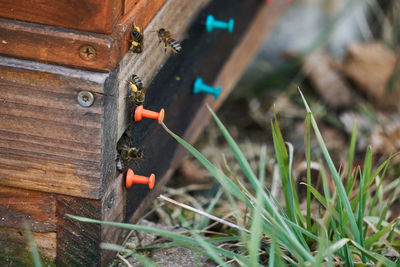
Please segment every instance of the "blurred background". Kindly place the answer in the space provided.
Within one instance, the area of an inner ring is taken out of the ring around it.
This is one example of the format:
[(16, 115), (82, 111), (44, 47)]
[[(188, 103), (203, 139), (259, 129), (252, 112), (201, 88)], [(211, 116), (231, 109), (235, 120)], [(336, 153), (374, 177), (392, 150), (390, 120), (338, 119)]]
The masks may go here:
[[(375, 165), (381, 163), (392, 153), (400, 151), (400, 116), (399, 111), (400, 101), (400, 1), (394, 0), (292, 0), (281, 17), (272, 34), (267, 37), (259, 53), (255, 58), (230, 96), (218, 111), (217, 114), (241, 148), (257, 173), (260, 148), (262, 144), (266, 144), (268, 157), (267, 184), (272, 185), (274, 176), (278, 175), (275, 162), (270, 123), (275, 111), (285, 140), (293, 145), (295, 154), (294, 173), (298, 183), (305, 179), (304, 126), (306, 111), (300, 96), (299, 89), (303, 92), (312, 110), (330, 153), (338, 168), (347, 168), (346, 163), (353, 124), (357, 121), (358, 129), (355, 164), (362, 164), (367, 147), (371, 144)], [(196, 160), (188, 156), (167, 187), (165, 192), (183, 202), (203, 208), (218, 191), (215, 181)], [(212, 163), (219, 165), (223, 170), (227, 165), (235, 173), (239, 172), (239, 168), (230, 149), (215, 123), (212, 120), (195, 145)], [(154, 219), (159, 219), (168, 225), (175, 225), (180, 215), (180, 211), (175, 211), (171, 205), (171, 211), (167, 208), (155, 212)], [(395, 160), (391, 176), (397, 178), (399, 169)], [(315, 141), (311, 152), (318, 156), (320, 152)], [(219, 215), (224, 215), (224, 208), (221, 204)], [(305, 188), (298, 186), (300, 197)], [(399, 210), (400, 202), (393, 207)]]
[[(400, 117), (399, 112), (400, 78), (400, 0), (292, 0), (281, 17), (272, 34), (268, 36), (259, 52), (230, 96), (217, 113), (219, 117), (239, 145), (257, 173), (261, 145), (267, 144), (266, 186), (279, 198), (277, 180), (279, 175), (274, 154), (270, 124), (275, 112), (285, 141), (293, 145), (295, 155), (293, 169), (300, 198), (304, 197), (306, 188), (298, 184), (305, 179), (304, 124), (306, 113), (299, 91), (303, 92), (317, 121), (318, 125), (337, 168), (345, 168), (353, 125), (356, 121), (358, 125), (355, 165), (362, 164), (367, 146), (372, 145), (374, 166), (386, 159), (390, 154), (400, 151)], [(212, 214), (225, 218), (229, 216), (230, 208), (228, 202), (218, 198), (222, 193), (214, 178), (192, 157), (188, 155), (165, 189), (164, 194), (198, 209), (204, 209), (213, 200), (218, 199)], [(194, 146), (213, 163), (240, 175), (239, 169), (232, 153), (215, 123), (211, 121)], [(153, 209), (146, 219), (167, 226), (182, 225), (182, 220), (196, 224), (202, 217), (156, 199)], [(391, 165), (389, 177), (398, 178), (400, 170), (397, 159)], [(311, 147), (315, 161), (320, 152), (315, 142)], [(400, 203), (396, 202), (391, 208), (394, 215), (399, 213)], [(318, 184), (318, 175), (314, 175), (313, 183)]]

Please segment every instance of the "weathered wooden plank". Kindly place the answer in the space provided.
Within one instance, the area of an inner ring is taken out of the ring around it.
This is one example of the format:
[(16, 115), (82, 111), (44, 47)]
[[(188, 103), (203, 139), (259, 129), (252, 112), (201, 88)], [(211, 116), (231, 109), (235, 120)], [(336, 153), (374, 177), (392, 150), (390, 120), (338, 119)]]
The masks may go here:
[[(204, 78), (207, 83), (222, 87), (222, 92), (217, 102), (210, 96), (194, 96), (190, 94), (195, 76), (184, 67), (189, 68), (185, 60), (179, 61), (180, 67), (175, 67), (179, 62), (169, 61), (153, 82), (155, 87), (161, 84), (167, 85), (162, 89), (166, 91), (181, 88), (187, 92), (181, 92), (179, 97), (174, 101), (174, 106), (167, 107), (165, 122), (169, 128), (183, 137), (190, 142), (194, 141), (210, 119), (210, 114), (205, 105), (207, 102), (214, 110), (219, 107), (232, 89), (261, 44), (267, 34), (271, 32), (281, 13), (286, 8), (286, 3), (275, 3), (267, 5), (257, 6), (257, 3), (249, 1), (239, 9), (242, 14), (254, 14), (255, 16), (250, 28), (248, 26), (250, 18), (234, 14), (236, 25), (243, 25), (235, 29), (236, 36), (241, 36), (240, 41), (231, 53), (227, 53), (228, 57), (219, 69), (214, 69), (204, 62), (218, 64), (215, 59), (226, 56), (222, 51), (229, 49), (229, 44), (235, 36), (231, 39), (226, 36), (221, 40), (213, 40), (219, 43), (215, 51), (209, 51), (210, 55), (203, 52), (203, 65), (192, 57), (193, 72)], [(135, 142), (145, 148), (145, 153), (151, 154), (151, 162), (159, 162), (157, 151), (168, 151), (170, 165), (158, 164), (157, 172), (158, 177), (155, 188), (151, 191), (147, 190), (144, 186), (137, 185), (135, 189), (131, 189), (127, 196), (127, 220), (133, 223), (138, 220), (161, 190), (175, 170), (185, 152), (184, 148), (180, 147), (172, 138), (168, 141), (160, 141), (166, 139), (165, 133), (154, 124), (152, 129), (141, 135), (142, 125), (146, 122), (137, 122), (134, 127), (133, 133), (137, 133)], [(153, 172), (152, 166), (143, 160), (139, 167), (131, 166), (137, 171), (146, 174)], [(222, 2), (214, 1), (209, 7), (211, 14), (213, 9), (219, 9)], [(173, 80), (176, 75), (181, 77), (180, 81)], [(192, 77), (190, 82), (184, 81), (185, 77)], [(153, 106), (163, 106), (163, 103), (157, 103)], [(193, 116), (179, 116), (185, 114), (193, 114)], [(202, 49), (202, 44), (198, 43), (199, 49)], [(224, 18), (229, 16), (224, 12)], [(177, 104), (187, 102), (187, 105)], [(168, 72), (167, 69), (175, 69)], [(193, 66), (201, 66), (197, 68)], [(179, 118), (179, 122), (175, 121)]]
[(40, 254), (44, 263), (52, 265), (54, 262), (59, 266), (107, 266), (115, 253), (109, 250), (103, 250), (99, 247), (101, 242), (120, 243), (124, 237), (122, 229), (100, 225), (80, 223), (67, 217), (66, 214), (70, 214), (110, 221), (123, 221), (125, 216), (126, 191), (123, 185), (123, 179), (121, 175), (111, 183), (102, 199), (94, 200), (46, 193), (0, 186), (0, 266), (31, 266), (31, 256), (28, 247), (24, 224), (27, 223), (32, 232)]
[[(104, 192), (102, 167), (104, 139), (104, 122), (106, 122), (104, 111), (108, 104), (116, 101), (115, 93), (105, 86), (111, 74), (101, 74), (5, 58), (2, 59), (0, 66), (0, 184), (15, 187), (92, 198), (100, 198)], [(77, 93), (82, 90), (94, 92), (95, 100), (92, 106), (88, 108), (82, 107), (77, 103)], [(114, 160), (107, 158), (110, 162)]]
[(92, 32), (104, 33), (106, 34), (110, 33), (112, 29), (122, 14), (122, 0), (105, 0), (101, 1), (97, 0), (76, 0), (72, 1), (68, 0), (44, 0), (40, 1), (18, 0), (2, 0), (0, 6), (0, 17), (32, 22), (43, 24), (58, 26)]
[[(124, 177), (120, 174), (109, 186), (107, 191), (104, 196), (102, 200), (102, 220), (107, 221), (119, 222), (123, 222), (125, 218), (126, 210), (126, 191), (124, 183)], [(105, 243), (120, 244), (123, 240), (128, 230), (109, 226), (101, 225), (101, 241)], [(101, 262), (103, 266), (108, 266), (111, 259), (115, 256), (115, 252), (110, 250), (101, 250)]]
[[(3, 83), (10, 87), (20, 86), (23, 88), (35, 88), (38, 90), (65, 93), (72, 91), (86, 90), (96, 93), (104, 93), (103, 85), (108, 75), (106, 74), (73, 69), (52, 65), (21, 60), (5, 57), (0, 57), (0, 82)], [(79, 108), (78, 105), (72, 108)]]

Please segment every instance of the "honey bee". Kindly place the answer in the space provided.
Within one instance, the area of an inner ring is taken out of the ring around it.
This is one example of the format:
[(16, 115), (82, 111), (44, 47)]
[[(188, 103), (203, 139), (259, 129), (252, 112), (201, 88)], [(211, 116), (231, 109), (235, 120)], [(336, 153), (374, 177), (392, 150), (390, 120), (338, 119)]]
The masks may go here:
[(158, 36), (161, 44), (161, 42), (163, 42), (165, 46), (165, 52), (167, 51), (167, 47), (170, 46), (172, 50), (173, 53), (177, 53), (177, 54), (181, 53), (182, 49), (182, 48), (179, 42), (174, 39), (173, 38), (171, 33), (165, 29), (163, 28), (162, 28), (158, 30)]
[(131, 32), (131, 40), (129, 40), (129, 41), (131, 45), (130, 50), (136, 53), (141, 53), (143, 50), (144, 41), (143, 40), (143, 35), (141, 32), (140, 28), (134, 24), (133, 25), (133, 29)]
[(144, 151), (143, 148), (129, 147), (131, 148), (125, 148), (121, 149), (120, 153), (117, 157), (117, 162), (116, 166), (118, 171), (122, 172), (127, 168), (128, 168), (130, 163), (138, 159), (142, 159), (144, 155)]
[(132, 102), (135, 106), (139, 106), (143, 104), (144, 103), (146, 90), (142, 82), (138, 76), (134, 74), (133, 74), (131, 78), (128, 82), (129, 86), (129, 94)]

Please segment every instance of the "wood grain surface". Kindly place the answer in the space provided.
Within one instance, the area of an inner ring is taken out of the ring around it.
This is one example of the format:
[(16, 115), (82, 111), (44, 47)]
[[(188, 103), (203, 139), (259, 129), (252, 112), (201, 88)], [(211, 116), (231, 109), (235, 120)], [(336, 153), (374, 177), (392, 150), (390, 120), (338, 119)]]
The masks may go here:
[(50, 195), (45, 193), (0, 186), (0, 227), (21, 229), (24, 227), (24, 223), (27, 223), (32, 231), (37, 232), (55, 232), (56, 230), (57, 220), (55, 215), (56, 207), (56, 199), (54, 195)]
[(122, 14), (123, 0), (105, 0), (101, 1), (97, 0), (43, 0), (39, 1), (19, 0), (2, 0), (0, 4), (0, 17), (24, 21), (57, 26), (85, 31), (109, 34), (116, 23)]
[[(136, 4), (122, 17), (120, 17), (115, 25), (107, 34), (103, 34), (92, 32), (78, 31), (73, 29), (13, 20), (0, 17), (0, 55), (37, 61), (67, 66), (104, 72), (109, 72), (113, 70), (127, 52), (129, 48), (129, 40), (133, 22), (139, 26), (143, 31), (151, 20), (157, 13), (166, 0), (160, 0), (154, 1), (142, 0)], [(81, 52), (90, 46), (90, 58)], [(73, 21), (78, 21), (75, 17)]]
[[(2, 58), (0, 66), (0, 184), (20, 188), (92, 198), (100, 198), (102, 190), (101, 186), (102, 172), (101, 166), (102, 154), (102, 139), (104, 108), (104, 86), (106, 75), (75, 70), (6, 58)], [(82, 90), (91, 91), (95, 97), (94, 105), (88, 108), (82, 107), (77, 103), (77, 93)]]

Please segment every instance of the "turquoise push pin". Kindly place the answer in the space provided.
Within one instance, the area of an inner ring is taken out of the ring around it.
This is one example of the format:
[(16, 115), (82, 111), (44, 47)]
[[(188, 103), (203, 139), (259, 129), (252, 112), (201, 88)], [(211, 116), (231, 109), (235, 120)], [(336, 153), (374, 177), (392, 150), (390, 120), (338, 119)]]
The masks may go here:
[(194, 94), (203, 93), (211, 94), (215, 96), (213, 97), (217, 100), (219, 96), (221, 91), (221, 87), (217, 88), (213, 88), (213, 87), (203, 83), (203, 82), (202, 78), (197, 78), (194, 84), (193, 91)]
[(214, 15), (208, 15), (206, 21), (206, 31), (208, 32), (212, 32), (215, 28), (222, 29), (227, 29), (229, 33), (231, 33), (233, 32), (234, 24), (234, 19), (232, 18), (227, 22), (215, 20), (213, 16)]

